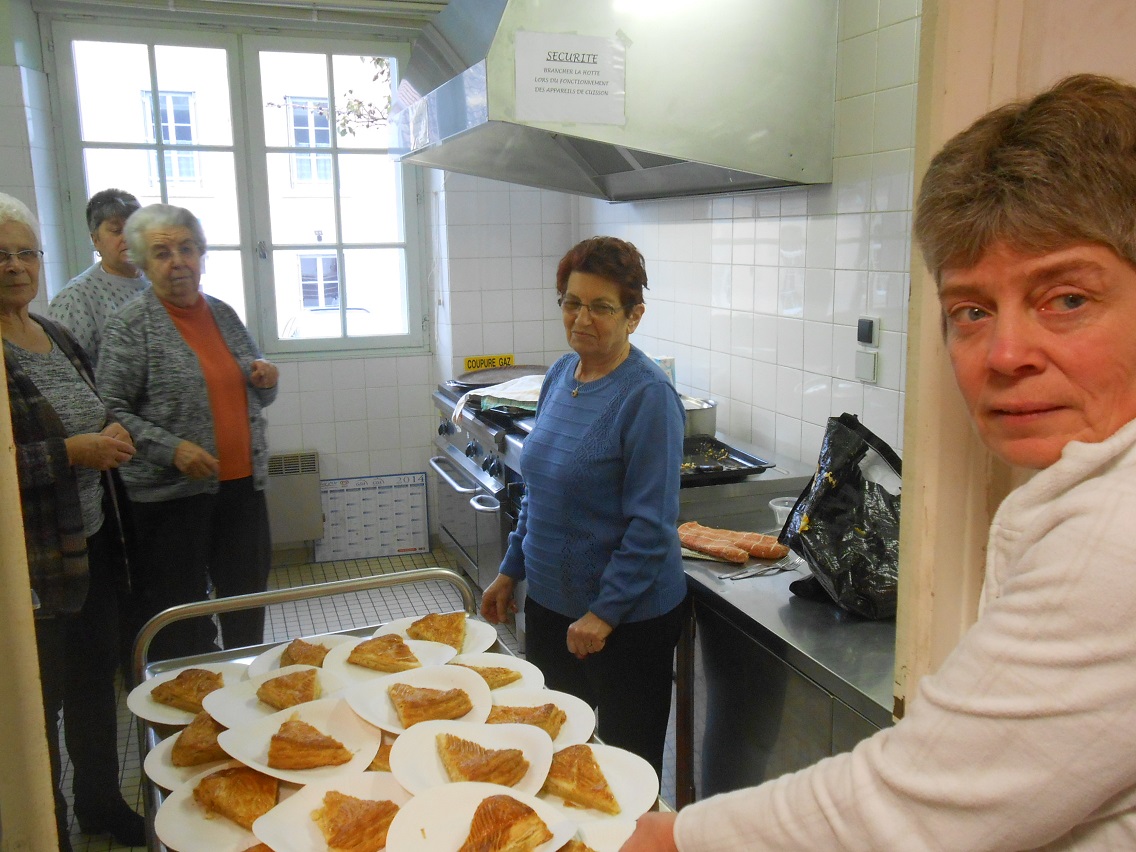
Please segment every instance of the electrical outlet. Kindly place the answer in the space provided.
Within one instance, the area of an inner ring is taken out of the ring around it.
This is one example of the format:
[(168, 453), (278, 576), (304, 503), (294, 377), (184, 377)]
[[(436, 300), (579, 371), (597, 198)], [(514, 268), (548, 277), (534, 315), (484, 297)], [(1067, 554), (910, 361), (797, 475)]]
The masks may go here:
[(855, 354), (855, 371), (857, 379), (865, 382), (876, 383), (877, 370), (878, 352), (859, 350)]

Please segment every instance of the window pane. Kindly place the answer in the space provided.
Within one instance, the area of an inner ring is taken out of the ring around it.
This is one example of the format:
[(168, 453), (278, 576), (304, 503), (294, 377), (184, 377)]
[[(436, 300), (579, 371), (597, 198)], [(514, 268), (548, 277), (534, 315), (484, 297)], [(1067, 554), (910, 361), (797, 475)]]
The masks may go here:
[(338, 145), (345, 148), (360, 147), (386, 148), (391, 146), (392, 132), (386, 120), (390, 105), (389, 62), (382, 57), (377, 65), (374, 56), (334, 55), (332, 59), (335, 99), (337, 114), (346, 118), (346, 125), (351, 131), (340, 136)]
[(348, 336), (387, 335), (406, 334), (408, 330), (407, 305), (403, 282), (405, 278), (405, 252), (400, 249), (349, 249), (344, 252)]
[[(336, 239), (334, 207), (331, 183), (312, 180), (312, 165), (309, 153), (295, 154), (278, 153), (266, 155), (268, 179), (269, 203), (272, 222), (272, 242), (277, 245), (316, 244), (322, 242), (333, 243)], [(306, 182), (301, 180), (301, 169), (306, 178)]]
[[(158, 85), (159, 91), (185, 93), (185, 97), (173, 100), (173, 139), (178, 143), (192, 142), (209, 145), (232, 145), (233, 139), (228, 74), (225, 49), (156, 45), (155, 52)], [(102, 69), (101, 80), (107, 80), (115, 75), (107, 72), (107, 68), (114, 68), (116, 74), (119, 60), (116, 56), (112, 64)], [(188, 139), (192, 125), (192, 140)], [(148, 80), (145, 88), (150, 89)]]
[(374, 154), (343, 154), (339, 156), (343, 236), (344, 242), (401, 242), (404, 238), (399, 171), (400, 167), (389, 156)]
[(264, 102), (263, 110), (266, 144), (271, 147), (290, 147), (295, 144), (290, 134), (289, 119), (291, 111), (289, 100), (314, 99), (326, 101), (329, 97), (325, 57), (321, 54), (262, 52), (260, 56), (261, 83)]
[(156, 181), (151, 179), (151, 164), (152, 152), (139, 150), (103, 149), (85, 149), (83, 153), (86, 178), (86, 198), (103, 189), (118, 188), (134, 194), (142, 205), (160, 202), (161, 198), (159, 186)]
[[(232, 307), (247, 326), (246, 308), (244, 294), (244, 275), (240, 253), (236, 250), (217, 250), (210, 247), (203, 259), (202, 286), (203, 292), (220, 299)], [(208, 238), (208, 227), (206, 231)]]
[(101, 142), (140, 142), (152, 127), (152, 118), (146, 112), (147, 101), (139, 95), (150, 92), (151, 86), (147, 49), (145, 45), (81, 41), (74, 41), (73, 49), (81, 135), (84, 141)]
[(189, 209), (201, 220), (209, 245), (237, 245), (240, 241), (234, 155), (228, 152), (193, 152), (183, 154), (192, 159), (197, 172), (197, 179), (192, 182), (170, 182), (168, 189), (169, 203)]

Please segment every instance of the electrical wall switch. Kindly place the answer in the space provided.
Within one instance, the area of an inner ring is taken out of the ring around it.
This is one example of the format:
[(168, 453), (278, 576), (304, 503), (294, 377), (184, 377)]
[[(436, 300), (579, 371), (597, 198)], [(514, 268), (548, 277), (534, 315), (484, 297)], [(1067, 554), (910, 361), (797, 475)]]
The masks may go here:
[(855, 354), (855, 371), (857, 379), (866, 382), (875, 383), (876, 381), (878, 352), (858, 350)]
[(863, 346), (877, 347), (879, 342), (879, 319), (875, 317), (869, 317), (865, 316), (858, 319), (857, 326), (857, 342)]

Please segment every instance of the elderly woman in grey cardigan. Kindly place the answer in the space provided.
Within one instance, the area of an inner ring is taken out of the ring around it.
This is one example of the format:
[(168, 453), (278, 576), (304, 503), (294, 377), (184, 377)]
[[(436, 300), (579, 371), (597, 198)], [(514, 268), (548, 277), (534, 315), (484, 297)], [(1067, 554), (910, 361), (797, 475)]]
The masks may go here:
[[(264, 490), (267, 473), (267, 438), (263, 409), (277, 397), (278, 368), (263, 358), (243, 323), (229, 305), (199, 291), (206, 240), (199, 220), (187, 209), (154, 203), (129, 217), (125, 233), (131, 256), (153, 285), (107, 322), (98, 367), (99, 382), (108, 404), (134, 437), (138, 453), (124, 480), (135, 508), (141, 566), (135, 581), (141, 590), (144, 618), (171, 606), (204, 599), (210, 579), (219, 597), (253, 592), (265, 589), (270, 560), (269, 530)], [(199, 618), (174, 623), (159, 632), (151, 646), (151, 658), (160, 659), (218, 650), (216, 631), (211, 619)], [(263, 641), (263, 609), (221, 614), (221, 639), (226, 649), (254, 645)]]

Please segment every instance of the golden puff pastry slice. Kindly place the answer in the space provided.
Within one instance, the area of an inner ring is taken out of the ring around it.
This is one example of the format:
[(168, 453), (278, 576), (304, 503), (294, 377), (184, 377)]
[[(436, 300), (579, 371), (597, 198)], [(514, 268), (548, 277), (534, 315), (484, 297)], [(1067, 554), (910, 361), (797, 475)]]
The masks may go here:
[(529, 724), (540, 728), (549, 734), (550, 738), (555, 740), (567, 718), (565, 711), (552, 702), (536, 706), (523, 706), (493, 705), (485, 722), (494, 724), (501, 723), (516, 723)]
[(272, 768), (289, 770), (306, 769), (343, 764), (352, 760), (352, 754), (341, 742), (321, 732), (312, 725), (294, 716), (282, 723), (280, 728), (270, 739), (267, 765)]
[(226, 729), (211, 717), (208, 712), (202, 711), (177, 735), (170, 753), (171, 764), (176, 767), (191, 767), (217, 760), (227, 759), (228, 755), (218, 743), (218, 734)]
[(293, 706), (318, 699), (322, 693), (316, 670), (313, 667), (299, 671), (293, 672), (268, 679), (261, 683), (256, 692), (257, 698), (277, 710), (283, 710)]
[(278, 792), (278, 780), (249, 767), (241, 766), (219, 770), (205, 777), (194, 787), (193, 798), (207, 810), (227, 818), (244, 828), (250, 830), (254, 821), (269, 811), (276, 804)]
[(450, 645), (460, 654), (464, 645), (466, 629), (466, 613), (461, 611), (444, 614), (431, 613), (412, 623), (406, 630), (407, 636), (413, 639), (437, 642)]
[(390, 772), (390, 754), (393, 743), (387, 742), (383, 742), (380, 746), (375, 756), (367, 767), (367, 771), (383, 771)]
[(500, 666), (477, 666), (465, 663), (450, 663), (451, 665), (460, 666), (474, 671), (484, 679), (492, 691), (508, 684), (521, 680), (524, 674), (516, 669)]
[(316, 643), (309, 643), (297, 637), (281, 652), (280, 664), (281, 668), (297, 664), (311, 665), (317, 667), (322, 667), (323, 661), (330, 649), (324, 645)]
[(177, 709), (196, 714), (203, 710), (202, 701), (206, 695), (224, 686), (223, 674), (199, 668), (187, 668), (172, 679), (156, 685), (149, 694), (154, 701)]
[(577, 839), (573, 838), (560, 848), (557, 852), (596, 852), (596, 850)]
[(385, 847), (390, 824), (399, 808), (394, 802), (387, 800), (370, 800), (358, 798), (333, 790), (324, 794), (322, 807), (312, 812), (311, 817), (317, 824), (327, 843), (329, 852), (375, 852)]
[(388, 694), (404, 729), (420, 722), (430, 720), (449, 720), (461, 718), (473, 709), (473, 704), (468, 694), (460, 688), (442, 690), (425, 687), (418, 687), (403, 683), (394, 683), (388, 689)]
[(517, 784), (526, 774), (530, 765), (520, 748), (492, 749), (449, 733), (439, 733), (436, 738), (438, 752), (449, 779), (453, 782), (468, 781), (486, 782), (511, 787)]
[(612, 815), (620, 814), (621, 809), (590, 747), (585, 744), (568, 746), (554, 754), (549, 772), (541, 791), (560, 797), (570, 804), (585, 808), (593, 808)]
[(393, 673), (421, 667), (421, 663), (400, 635), (394, 634), (385, 634), (361, 642), (354, 647), (347, 658), (347, 662), (365, 667), (376, 671)]
[(528, 805), (506, 794), (488, 796), (479, 804), (472, 818), (469, 834), (458, 852), (530, 852), (553, 838), (553, 835), (539, 815)]

